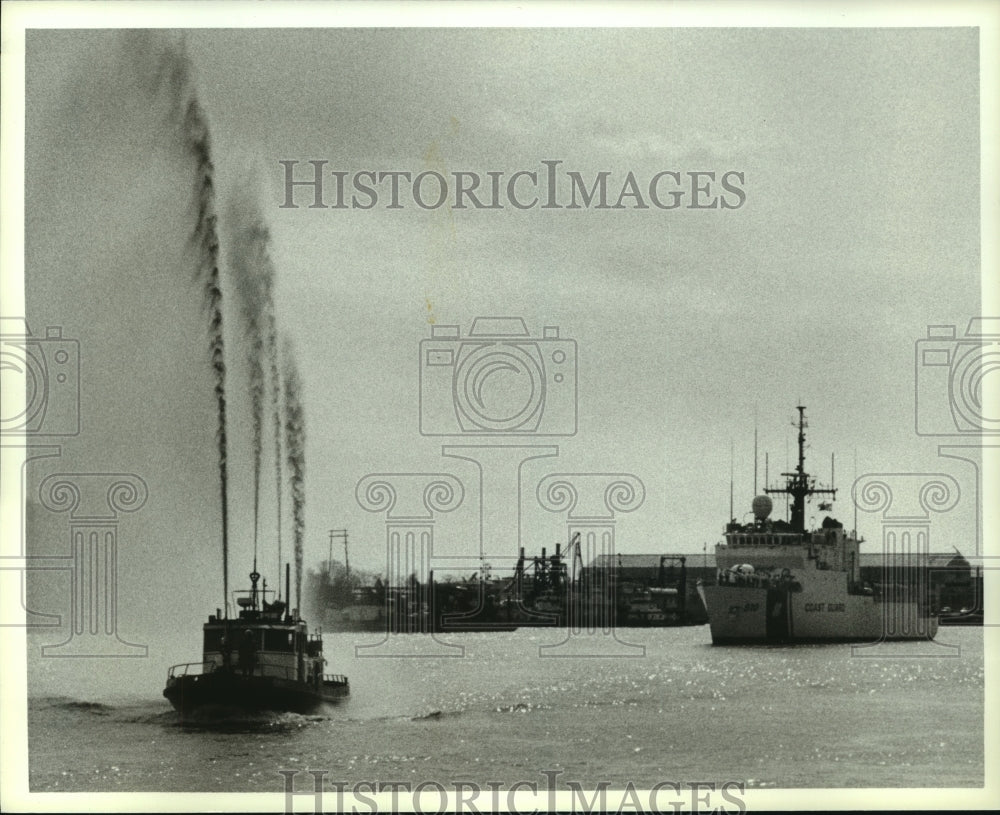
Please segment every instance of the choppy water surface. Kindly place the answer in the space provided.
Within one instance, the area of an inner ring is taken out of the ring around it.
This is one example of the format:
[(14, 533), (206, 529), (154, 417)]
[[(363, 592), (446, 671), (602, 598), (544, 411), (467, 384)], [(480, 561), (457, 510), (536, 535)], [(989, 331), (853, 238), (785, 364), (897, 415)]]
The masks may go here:
[[(852, 658), (850, 646), (721, 648), (709, 646), (708, 628), (619, 630), (619, 638), (646, 646), (641, 658), (540, 658), (538, 646), (559, 641), (551, 632), (476, 633), (445, 638), (466, 648), (463, 658), (355, 658), (354, 644), (378, 640), (374, 635), (327, 635), (328, 670), (348, 673), (353, 687), (351, 699), (319, 716), (273, 715), (235, 722), (182, 724), (161, 695), (162, 681), (149, 688), (148, 699), (35, 695), (29, 705), (30, 782), (32, 791), (282, 791), (281, 769), (325, 769), (330, 781), (436, 781), (447, 786), (456, 778), (479, 782), (543, 781), (542, 771), (562, 771), (560, 777), (593, 789), (600, 781), (646, 788), (665, 780), (738, 780), (752, 787), (943, 787), (983, 785), (983, 666), (982, 629), (942, 629), (938, 640), (962, 646), (956, 658), (911, 658), (912, 643), (886, 644), (887, 657)], [(432, 651), (430, 640), (416, 640), (421, 653)]]

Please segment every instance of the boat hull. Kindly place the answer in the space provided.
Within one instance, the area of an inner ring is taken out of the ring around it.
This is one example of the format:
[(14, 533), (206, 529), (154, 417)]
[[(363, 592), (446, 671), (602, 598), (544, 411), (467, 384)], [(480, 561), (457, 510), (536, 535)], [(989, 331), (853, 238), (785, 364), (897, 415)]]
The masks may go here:
[(169, 679), (163, 694), (178, 712), (185, 714), (207, 709), (245, 711), (274, 711), (304, 713), (314, 712), (326, 704), (333, 704), (350, 695), (348, 681), (324, 681), (318, 688), (303, 682), (268, 676), (244, 676), (238, 673), (221, 671), (201, 674), (190, 674)]
[(939, 615), (939, 625), (946, 626), (982, 626), (984, 623), (983, 611), (973, 611), (972, 612), (945, 614)]
[(702, 585), (697, 588), (707, 609), (713, 644), (784, 644), (838, 642), (868, 642), (931, 639), (937, 634), (937, 618), (926, 614), (913, 601), (884, 601), (870, 595), (853, 595), (842, 593), (821, 594), (732, 585)]

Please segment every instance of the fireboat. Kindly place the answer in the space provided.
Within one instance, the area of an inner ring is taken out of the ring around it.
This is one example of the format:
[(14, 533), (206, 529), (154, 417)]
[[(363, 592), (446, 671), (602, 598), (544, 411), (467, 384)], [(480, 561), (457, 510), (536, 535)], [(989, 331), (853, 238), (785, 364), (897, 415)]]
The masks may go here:
[[(233, 592), (239, 609), (237, 618), (230, 618), (218, 608), (203, 626), (203, 652), (201, 661), (169, 667), (164, 695), (182, 716), (208, 710), (222, 713), (267, 711), (308, 713), (347, 697), (350, 691), (347, 676), (324, 673), (322, 632), (309, 634), (306, 622), (282, 600), (274, 598), (265, 581), (259, 586), (261, 575), (255, 570), (250, 573), (251, 589)], [(286, 563), (286, 594), (288, 598), (289, 567)]]

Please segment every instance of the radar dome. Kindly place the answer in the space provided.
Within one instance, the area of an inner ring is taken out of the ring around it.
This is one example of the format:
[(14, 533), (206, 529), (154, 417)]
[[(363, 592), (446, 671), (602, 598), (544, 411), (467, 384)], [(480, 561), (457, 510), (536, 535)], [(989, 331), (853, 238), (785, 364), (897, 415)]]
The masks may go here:
[(752, 508), (755, 518), (760, 521), (767, 519), (771, 512), (773, 507), (772, 501), (768, 495), (758, 495), (753, 499)]

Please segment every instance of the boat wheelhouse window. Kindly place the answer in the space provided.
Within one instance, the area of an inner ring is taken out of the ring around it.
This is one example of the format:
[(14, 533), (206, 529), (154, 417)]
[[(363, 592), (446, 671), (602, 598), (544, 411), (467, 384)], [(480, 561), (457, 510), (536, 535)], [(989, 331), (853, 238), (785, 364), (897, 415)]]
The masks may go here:
[(264, 650), (290, 652), (294, 651), (293, 645), (294, 641), (292, 632), (277, 630), (265, 630), (264, 635)]
[(204, 631), (204, 651), (217, 651), (221, 650), (223, 629), (208, 629)]

